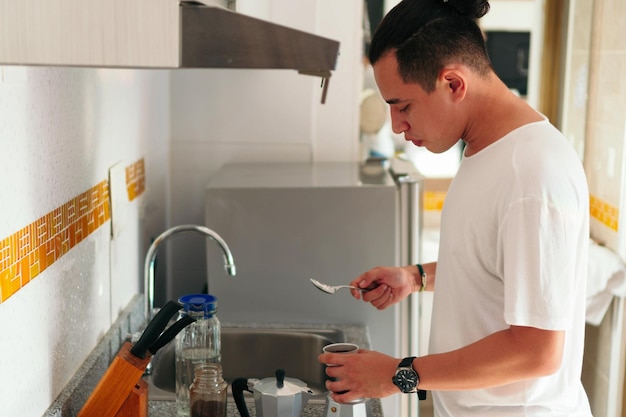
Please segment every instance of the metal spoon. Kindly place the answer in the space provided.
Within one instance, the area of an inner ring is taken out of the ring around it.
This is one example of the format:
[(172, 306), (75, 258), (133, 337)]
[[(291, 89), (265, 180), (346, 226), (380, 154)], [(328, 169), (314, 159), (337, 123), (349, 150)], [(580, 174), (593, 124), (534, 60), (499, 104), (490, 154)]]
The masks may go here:
[(342, 288), (346, 288), (358, 290), (363, 292), (368, 291), (373, 288), (359, 288), (354, 286), (346, 285), (336, 285), (336, 286), (325, 284), (320, 282), (315, 279), (311, 278), (310, 281), (320, 290), (329, 294), (334, 294), (338, 290)]

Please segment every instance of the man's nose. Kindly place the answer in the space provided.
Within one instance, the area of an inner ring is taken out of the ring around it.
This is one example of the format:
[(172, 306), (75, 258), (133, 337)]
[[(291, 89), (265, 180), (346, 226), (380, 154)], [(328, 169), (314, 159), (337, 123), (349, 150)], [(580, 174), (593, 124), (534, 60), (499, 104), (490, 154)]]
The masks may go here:
[(391, 123), (392, 131), (396, 134), (400, 134), (408, 130), (409, 126), (408, 124), (403, 118), (396, 115), (395, 116), (393, 112), (391, 114)]

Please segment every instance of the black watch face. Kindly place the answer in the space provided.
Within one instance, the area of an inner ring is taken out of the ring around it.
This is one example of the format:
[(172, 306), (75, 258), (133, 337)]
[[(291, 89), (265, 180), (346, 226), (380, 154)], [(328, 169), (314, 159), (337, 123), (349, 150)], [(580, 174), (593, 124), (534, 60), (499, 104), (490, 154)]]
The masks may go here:
[(395, 384), (399, 387), (402, 392), (409, 392), (414, 391), (418, 383), (417, 374), (413, 371), (405, 369), (401, 369), (403, 370), (398, 371), (395, 377)]

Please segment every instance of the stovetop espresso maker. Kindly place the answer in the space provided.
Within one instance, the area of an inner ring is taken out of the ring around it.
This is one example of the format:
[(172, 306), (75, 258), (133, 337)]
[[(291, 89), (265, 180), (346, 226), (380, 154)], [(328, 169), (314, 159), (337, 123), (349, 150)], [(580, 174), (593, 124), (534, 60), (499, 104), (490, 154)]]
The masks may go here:
[[(334, 400), (329, 392), (327, 396), (325, 406), (324, 417), (370, 417), (372, 413), (369, 398), (354, 400), (348, 403), (339, 403)], [(323, 352), (330, 353), (353, 354), (357, 353), (359, 348), (357, 345), (350, 343), (334, 343), (323, 347)], [(336, 366), (331, 363), (326, 366)]]
[(324, 414), (324, 417), (369, 417), (372, 415), (371, 406), (369, 399), (360, 399), (347, 403), (339, 403), (333, 400), (329, 394), (326, 399)]

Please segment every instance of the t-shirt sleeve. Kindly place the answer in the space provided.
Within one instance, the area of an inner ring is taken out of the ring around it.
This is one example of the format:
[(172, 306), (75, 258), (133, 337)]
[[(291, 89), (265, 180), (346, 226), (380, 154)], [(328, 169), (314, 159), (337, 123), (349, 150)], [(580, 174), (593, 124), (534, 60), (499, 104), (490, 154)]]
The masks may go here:
[(568, 217), (557, 207), (541, 199), (527, 198), (512, 204), (503, 220), (499, 238), (500, 242), (498, 257), (504, 280), (505, 321), (510, 325), (537, 327), (548, 330), (565, 330), (571, 327), (576, 287), (574, 270), (576, 263), (577, 226), (568, 224)]

